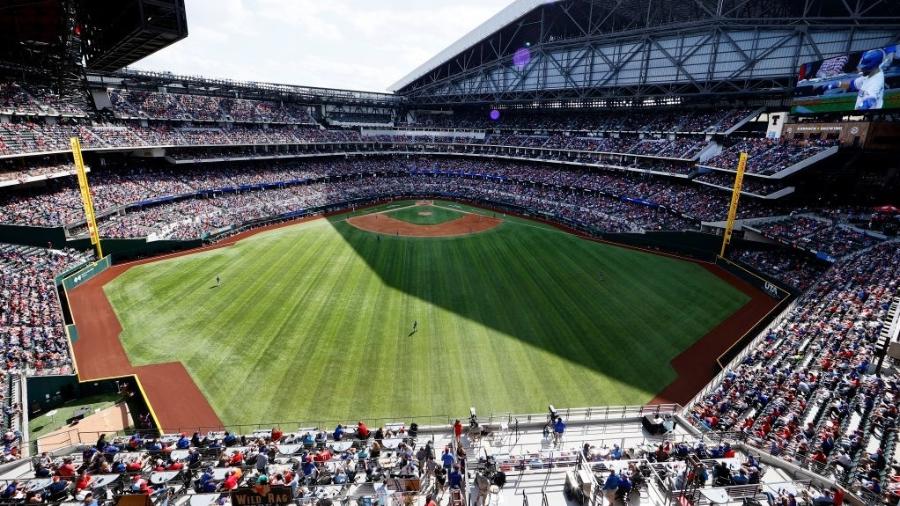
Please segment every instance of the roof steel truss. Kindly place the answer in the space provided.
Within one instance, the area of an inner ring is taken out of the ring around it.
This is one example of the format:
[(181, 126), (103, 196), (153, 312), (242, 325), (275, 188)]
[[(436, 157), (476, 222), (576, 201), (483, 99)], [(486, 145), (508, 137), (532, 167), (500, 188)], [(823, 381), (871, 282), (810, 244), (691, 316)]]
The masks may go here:
[[(492, 103), (566, 100), (581, 101), (603, 98), (633, 98), (696, 95), (787, 95), (800, 63), (900, 41), (900, 11), (894, 12), (885, 0), (793, 0), (762, 2), (758, 0), (592, 0), (563, 0), (529, 13), (409, 84), (399, 92), (418, 104)], [(528, 54), (525, 62), (512, 56), (518, 51)]]

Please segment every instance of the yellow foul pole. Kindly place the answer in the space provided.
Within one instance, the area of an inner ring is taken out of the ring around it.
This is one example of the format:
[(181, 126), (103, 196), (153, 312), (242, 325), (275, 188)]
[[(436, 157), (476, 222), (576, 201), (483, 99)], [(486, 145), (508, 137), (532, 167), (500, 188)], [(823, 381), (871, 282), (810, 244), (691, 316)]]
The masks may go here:
[(720, 255), (721, 257), (725, 257), (726, 248), (731, 241), (742, 185), (745, 170), (748, 157), (746, 152), (740, 153), (736, 176), (725, 229)]
[(76, 137), (71, 137), (70, 142), (73, 155), (87, 225), (89, 231), (91, 243), (96, 247), (98, 258), (102, 260), (103, 256), (99, 233), (96, 223), (92, 198), (83, 161), (79, 139)]

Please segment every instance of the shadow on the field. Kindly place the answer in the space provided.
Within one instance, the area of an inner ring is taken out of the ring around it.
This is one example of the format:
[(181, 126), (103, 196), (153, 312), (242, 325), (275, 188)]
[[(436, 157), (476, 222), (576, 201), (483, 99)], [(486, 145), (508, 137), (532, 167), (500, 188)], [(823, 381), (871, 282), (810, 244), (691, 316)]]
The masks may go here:
[[(648, 278), (647, 273), (622, 266), (634, 259), (634, 254), (621, 252), (608, 254), (617, 265), (604, 266), (608, 253), (594, 253), (594, 258), (580, 258), (572, 263), (572, 243), (564, 236), (509, 232), (514, 229), (503, 227), (487, 233), (458, 238), (418, 239), (378, 235), (360, 230), (344, 222), (347, 216), (330, 218), (333, 227), (380, 278), (389, 286), (550, 353), (646, 392), (658, 392), (667, 385), (660, 384), (670, 360), (692, 343), (674, 344), (669, 336), (660, 331), (659, 318), (678, 319), (675, 314), (688, 313), (702, 301), (704, 295), (674, 286), (665, 286), (666, 295), (675, 298), (673, 312), (665, 316), (654, 314), (652, 296), (639, 289), (625, 297), (620, 288), (631, 283), (636, 286)], [(530, 364), (539, 377), (551, 377), (555, 371), (542, 370), (540, 364)], [(398, 318), (418, 318), (426, 329), (432, 325), (420, 315), (397, 314)], [(650, 288), (679, 284), (649, 281)], [(552, 268), (567, 259), (572, 268)], [(529, 366), (510, 362), (507, 367)], [(590, 270), (575, 272), (590, 263)], [(371, 301), (376, 309), (380, 301)]]

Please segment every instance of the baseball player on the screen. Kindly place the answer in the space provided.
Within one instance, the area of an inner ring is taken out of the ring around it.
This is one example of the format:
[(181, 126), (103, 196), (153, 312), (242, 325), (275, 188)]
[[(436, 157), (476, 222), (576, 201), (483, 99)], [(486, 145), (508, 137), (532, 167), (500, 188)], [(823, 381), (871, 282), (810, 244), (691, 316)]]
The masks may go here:
[(851, 92), (858, 91), (855, 109), (859, 110), (882, 109), (883, 103), (885, 80), (881, 67), (885, 57), (885, 52), (881, 49), (872, 49), (863, 54), (858, 64), (858, 70), (862, 75), (849, 81), (842, 82), (839, 86)]

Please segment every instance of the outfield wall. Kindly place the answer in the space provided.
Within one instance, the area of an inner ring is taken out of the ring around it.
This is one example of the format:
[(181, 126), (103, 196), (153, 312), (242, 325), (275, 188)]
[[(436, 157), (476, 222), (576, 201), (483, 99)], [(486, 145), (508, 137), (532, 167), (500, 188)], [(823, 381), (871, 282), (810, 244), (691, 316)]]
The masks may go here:
[(96, 262), (92, 263), (62, 279), (61, 284), (66, 291), (71, 290), (104, 271), (111, 266), (111, 256), (107, 256)]
[[(204, 243), (201, 239), (189, 240), (170, 240), (148, 241), (144, 239), (101, 239), (101, 243), (104, 254), (113, 257), (115, 264), (125, 260), (154, 256), (199, 247)], [(93, 248), (88, 238), (69, 241), (65, 246), (81, 250)]]

